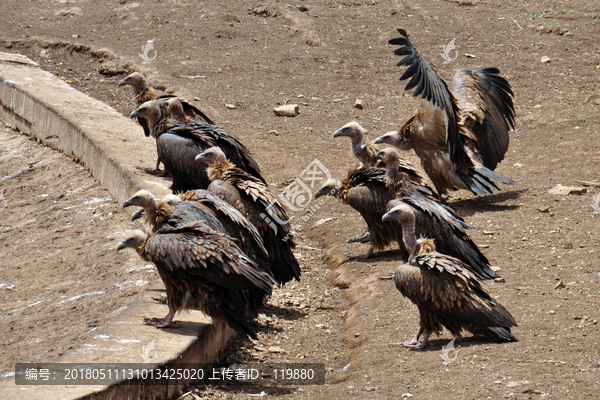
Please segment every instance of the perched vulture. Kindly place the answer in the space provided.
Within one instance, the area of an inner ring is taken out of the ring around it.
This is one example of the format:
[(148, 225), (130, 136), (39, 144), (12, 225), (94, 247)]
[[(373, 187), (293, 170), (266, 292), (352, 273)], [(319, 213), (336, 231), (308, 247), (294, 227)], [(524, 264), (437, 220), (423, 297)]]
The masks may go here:
[(414, 149), (424, 168), (440, 195), (447, 195), (448, 191), (466, 189), (477, 195), (491, 194), (495, 190), (499, 190), (497, 183), (512, 185), (516, 182), (492, 172), (503, 158), (509, 146), (509, 130), (514, 127), (513, 93), (507, 80), (499, 75), (499, 70), (495, 68), (482, 68), (474, 70), (462, 70), (454, 76), (450, 90), (431, 64), (420, 56), (413, 46), (404, 30), (398, 29), (402, 37), (390, 40), (389, 44), (402, 46), (395, 50), (397, 56), (406, 56), (397, 64), (409, 66), (399, 80), (411, 79), (404, 90), (409, 90), (416, 87), (413, 96), (422, 98), (420, 109), (396, 132), (389, 133), (376, 139), (374, 143), (388, 143), (405, 150)]
[(300, 280), (301, 271), (298, 263), (292, 251), (295, 247), (286, 209), (275, 197), (264, 182), (236, 167), (219, 147), (213, 147), (196, 156), (196, 160), (208, 163), (207, 173), (211, 181), (208, 191), (224, 200), (240, 211), (259, 231), (270, 258), (270, 264), (273, 275), (278, 284), (283, 284), (293, 279)]
[(334, 138), (341, 137), (349, 137), (351, 140), (351, 149), (353, 154), (361, 163), (360, 167), (367, 166), (376, 166), (379, 161), (374, 159), (372, 155), (379, 151), (376, 145), (371, 141), (363, 144), (364, 130), (361, 125), (354, 121), (352, 121), (341, 128), (335, 131), (333, 136)]
[[(457, 338), (464, 330), (476, 335), (483, 335), (497, 341), (517, 341), (516, 337), (511, 332), (511, 327), (517, 326), (513, 316), (484, 289), (479, 276), (459, 259), (437, 252), (433, 240), (425, 239), (417, 240), (415, 234), (415, 216), (412, 208), (403, 203), (392, 209), (384, 218), (401, 221), (405, 245), (410, 252), (409, 262), (398, 267), (394, 277), (396, 286), (403, 295), (417, 305), (420, 315), (420, 323), (416, 336), (409, 342), (402, 343), (406, 346), (421, 349), (427, 346), (430, 335), (435, 332), (439, 334), (444, 326)], [(423, 342), (417, 342), (423, 333)]]
[(380, 219), (387, 210), (386, 206), (389, 201), (395, 199), (395, 194), (386, 189), (385, 178), (385, 169), (377, 167), (365, 167), (351, 170), (343, 181), (332, 179), (327, 180), (315, 194), (315, 198), (327, 195), (331, 195), (344, 204), (349, 205), (354, 209), (359, 212), (367, 224), (367, 231), (361, 235), (348, 240), (347, 242), (370, 242), (370, 247), (366, 254), (356, 257), (358, 259), (371, 257), (374, 251), (380, 251), (391, 245), (394, 241), (398, 243), (400, 250), (403, 250), (401, 231), (399, 224), (392, 222), (384, 222)]
[(206, 189), (210, 183), (205, 169), (194, 161), (195, 157), (206, 149), (215, 146), (220, 146), (228, 157), (242, 169), (258, 179), (264, 182), (258, 165), (247, 148), (231, 134), (222, 128), (196, 120), (191, 120), (187, 123), (183, 123), (169, 115), (169, 108), (175, 113), (177, 101), (161, 102), (153, 100), (143, 104), (131, 114), (132, 118), (137, 117), (146, 118), (152, 136), (156, 138), (158, 158), (165, 166), (165, 170), (173, 176), (172, 191), (177, 192), (198, 189)]
[(248, 291), (259, 291), (267, 295), (271, 295), (273, 282), (269, 275), (259, 270), (254, 262), (245, 255), (229, 236), (211, 230), (202, 220), (174, 227), (166, 225), (154, 232), (147, 234), (140, 230), (134, 231), (132, 236), (118, 245), (118, 250), (130, 247), (135, 249), (143, 260), (154, 263), (166, 287), (169, 312), (165, 318), (153, 320), (158, 328), (175, 327), (173, 320), (177, 311), (198, 308), (212, 318), (226, 321), (241, 337), (257, 337), (248, 321), (250, 310), (247, 297)]
[[(162, 100), (177, 99), (181, 102), (185, 115), (190, 118), (202, 120), (210, 124), (215, 124), (202, 111), (182, 98), (162, 91), (157, 90), (150, 86), (145, 76), (138, 72), (134, 72), (118, 82), (118, 86), (130, 85), (133, 89), (133, 99), (137, 107), (150, 100)], [(148, 137), (151, 133), (146, 121), (138, 118), (138, 121), (144, 129), (145, 136)]]

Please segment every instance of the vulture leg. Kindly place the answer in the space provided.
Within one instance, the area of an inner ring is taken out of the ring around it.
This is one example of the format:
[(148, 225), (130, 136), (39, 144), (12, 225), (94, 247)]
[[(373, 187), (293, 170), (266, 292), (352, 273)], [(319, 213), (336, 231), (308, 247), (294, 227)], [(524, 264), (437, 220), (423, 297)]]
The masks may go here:
[[(406, 342), (403, 342), (402, 345), (406, 347), (417, 348), (422, 348), (422, 344), (418, 342), (420, 337), (424, 332), (424, 330), (421, 325), (420, 325), (417, 332), (414, 337), (410, 341)], [(425, 333), (424, 340), (424, 344), (428, 340), (429, 334)]]
[(152, 175), (162, 177), (169, 176), (168, 170), (167, 172), (166, 169), (161, 170), (160, 167), (161, 160), (160, 157), (159, 157), (154, 168), (148, 167), (136, 167), (141, 170), (142, 170), (147, 173)]
[(351, 257), (349, 257), (349, 261), (363, 260), (366, 259), (370, 258), (373, 254), (374, 252), (374, 248), (372, 245), (367, 252), (368, 253), (366, 253), (362, 255)]
[(173, 315), (170, 311), (165, 317), (161, 319), (159, 318), (148, 318), (144, 317), (144, 324), (154, 326), (157, 328), (178, 328), (178, 326), (174, 323), (173, 319)]
[(358, 242), (359, 243), (368, 243), (370, 240), (370, 230), (368, 225), (363, 233), (347, 240), (346, 243), (354, 243)]

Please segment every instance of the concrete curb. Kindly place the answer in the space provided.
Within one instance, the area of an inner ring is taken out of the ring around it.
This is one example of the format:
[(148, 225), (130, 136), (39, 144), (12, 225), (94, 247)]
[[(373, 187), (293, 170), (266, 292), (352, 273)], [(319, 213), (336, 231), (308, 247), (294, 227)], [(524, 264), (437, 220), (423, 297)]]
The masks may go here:
[[(76, 90), (52, 74), (40, 69), (37, 63), (24, 56), (0, 53), (0, 118), (10, 126), (71, 157), (87, 168), (116, 201), (121, 203), (141, 188), (149, 190), (159, 197), (169, 193), (167, 181), (149, 177), (136, 169), (136, 165), (152, 164), (157, 157), (153, 141), (144, 140), (139, 126), (107, 105)], [(171, 363), (208, 363), (216, 361), (218, 355), (234, 332), (224, 323), (209, 325), (209, 320), (202, 313), (193, 311), (185, 315), (178, 331), (163, 331), (141, 324), (142, 315), (162, 316), (168, 312), (167, 308), (152, 301), (150, 292), (146, 291), (85, 345), (62, 356), (59, 362), (102, 362), (139, 363), (142, 346), (153, 340), (157, 343), (158, 359)], [(159, 399), (172, 398), (190, 382), (180, 382), (164, 387), (144, 385), (134, 386), (119, 384), (106, 387), (86, 386), (16, 386), (13, 378), (0, 381), (0, 390), (3, 398), (22, 398), (25, 393), (28, 399), (108, 399), (131, 398)], [(159, 279), (156, 286), (162, 285)]]

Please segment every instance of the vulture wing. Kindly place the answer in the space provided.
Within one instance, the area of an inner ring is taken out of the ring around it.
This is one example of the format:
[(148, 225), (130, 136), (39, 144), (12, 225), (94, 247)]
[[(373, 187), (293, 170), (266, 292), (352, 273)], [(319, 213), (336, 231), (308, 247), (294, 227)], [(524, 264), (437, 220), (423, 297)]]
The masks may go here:
[(157, 138), (157, 151), (159, 159), (163, 162), (165, 168), (173, 177), (173, 183), (171, 188), (175, 192), (180, 192), (197, 189), (206, 189), (210, 183), (205, 169), (198, 165), (195, 158), (198, 154), (215, 145), (214, 142), (194, 140), (192, 138), (183, 136), (178, 133), (174, 133), (169, 129)]
[[(460, 136), (457, 122), (458, 108), (455, 99), (445, 83), (437, 73), (433, 65), (421, 57), (410, 41), (406, 32), (402, 29), (397, 29), (402, 37), (389, 40), (389, 44), (402, 46), (393, 51), (396, 56), (407, 56), (397, 63), (398, 66), (407, 65), (408, 69), (403, 74), (400, 78), (401, 81), (411, 78), (404, 90), (409, 90), (415, 88), (413, 96), (422, 98), (435, 107), (440, 109), (444, 112), (446, 129), (445, 135), (448, 146), (448, 151), (452, 160), (456, 159), (462, 151), (463, 142)], [(433, 117), (434, 113), (429, 113), (425, 112), (424, 115)], [(429, 121), (422, 121), (424, 126)]]
[(164, 227), (159, 230), (146, 241), (145, 252), (149, 259), (157, 265), (167, 270), (192, 279), (197, 277), (206, 281), (210, 284), (230, 289), (259, 289), (270, 295), (272, 291), (273, 280), (265, 273), (261, 272), (253, 261), (249, 259), (227, 235), (210, 231), (201, 223), (193, 222), (180, 227)]
[(517, 325), (513, 317), (503, 306), (493, 299), (482, 286), (478, 277), (473, 273), (458, 259), (435, 252), (431, 252), (414, 258), (410, 263), (421, 269), (422, 285), (418, 299), (420, 307), (425, 307), (436, 314), (444, 326), (454, 333), (459, 333), (463, 328), (475, 334), (482, 334), (501, 341), (516, 341), (509, 328)]
[(513, 93), (507, 80), (499, 75), (499, 70), (495, 68), (482, 68), (473, 71), (469, 70), (463, 70), (455, 74), (451, 86), (453, 94), (456, 98), (460, 111), (459, 126), (463, 134), (474, 142), (470, 147), (476, 150), (483, 164), (489, 169), (494, 170), (498, 163), (503, 159), (509, 144), (509, 130), (514, 128), (514, 121), (515, 115), (512, 97)]
[(250, 151), (236, 138), (226, 130), (215, 125), (204, 123), (200, 121), (194, 121), (187, 125), (181, 124), (172, 130), (172, 132), (185, 137), (193, 137), (200, 141), (215, 143), (208, 147), (216, 146), (220, 147), (228, 159), (239, 168), (247, 172), (264, 183), (267, 183), (262, 176), (258, 164), (254, 159)]
[(222, 180), (214, 180), (209, 187), (209, 191), (227, 202), (239, 210), (251, 223), (255, 225), (263, 239), (265, 247), (269, 255), (271, 268), (278, 283), (285, 283), (295, 278), (299, 280), (301, 272), (292, 250), (295, 246), (287, 212), (281, 203), (275, 198), (262, 181), (237, 168), (233, 167), (226, 172)]
[(208, 117), (198, 108), (183, 98), (164, 92), (160, 92), (156, 97), (157, 100), (167, 100), (170, 98), (177, 98), (182, 104), (185, 115), (189, 117), (197, 120), (201, 120), (209, 124), (214, 125), (214, 122)]

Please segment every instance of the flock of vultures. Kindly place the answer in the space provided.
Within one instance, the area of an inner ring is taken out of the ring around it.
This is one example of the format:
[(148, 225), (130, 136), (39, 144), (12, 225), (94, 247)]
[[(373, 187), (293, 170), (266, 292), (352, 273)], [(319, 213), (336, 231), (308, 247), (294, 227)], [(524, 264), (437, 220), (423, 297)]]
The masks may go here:
[[(508, 149), (510, 131), (514, 125), (513, 92), (496, 67), (456, 72), (449, 89), (430, 63), (419, 55), (403, 30), (399, 29), (401, 37), (390, 40), (397, 56), (405, 56), (397, 65), (407, 67), (400, 80), (411, 79), (404, 90), (414, 89), (413, 96), (422, 98), (420, 108), (403, 126), (370, 142), (363, 143), (364, 129), (354, 121), (335, 131), (333, 137), (350, 136), (352, 152), (360, 162), (342, 181), (330, 179), (316, 192), (316, 197), (329, 195), (357, 210), (367, 223), (366, 231), (347, 242), (371, 243), (368, 252), (354, 259), (367, 258), (397, 242), (403, 263), (392, 276), (398, 290), (419, 307), (420, 325), (415, 337), (402, 345), (418, 349), (426, 347), (431, 333), (438, 333), (445, 327), (456, 337), (465, 331), (497, 341), (517, 341), (510, 329), (517, 324), (511, 314), (486, 291), (481, 282), (499, 277), (466, 231), (472, 228), (446, 202), (449, 191), (465, 189), (476, 195), (491, 194), (501, 184), (511, 185), (515, 183), (493, 171)], [(144, 168), (147, 173), (171, 175), (173, 194), (157, 200), (150, 192), (142, 190), (126, 201), (125, 206), (140, 206), (131, 219), (145, 218), (145, 230), (135, 230), (117, 249), (134, 248), (143, 260), (154, 263), (166, 287), (169, 312), (165, 318), (147, 318), (145, 322), (160, 328), (176, 327), (173, 318), (179, 310), (200, 309), (214, 319), (225, 320), (241, 337), (258, 339), (250, 323), (271, 292), (274, 285), (284, 285), (293, 279), (300, 280), (301, 270), (293, 252), (295, 245), (286, 209), (270, 190), (249, 150), (229, 132), (213, 123), (202, 111), (181, 98), (154, 90), (140, 73), (134, 72), (118, 84), (131, 85), (138, 108), (130, 114), (156, 142), (158, 157), (155, 167)], [(400, 157), (399, 150), (414, 150), (434, 187), (428, 186), (421, 171)], [(382, 143), (393, 147), (378, 148)]]

